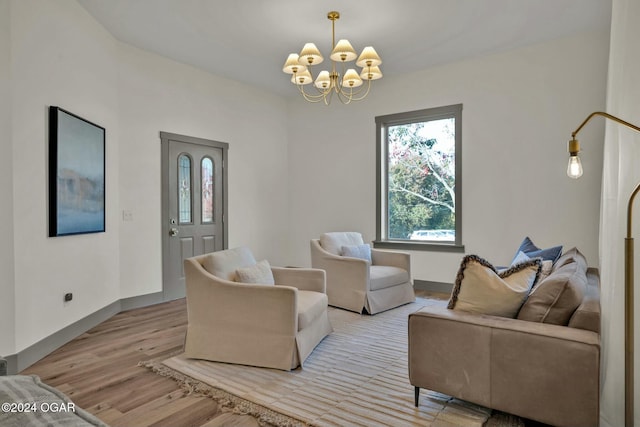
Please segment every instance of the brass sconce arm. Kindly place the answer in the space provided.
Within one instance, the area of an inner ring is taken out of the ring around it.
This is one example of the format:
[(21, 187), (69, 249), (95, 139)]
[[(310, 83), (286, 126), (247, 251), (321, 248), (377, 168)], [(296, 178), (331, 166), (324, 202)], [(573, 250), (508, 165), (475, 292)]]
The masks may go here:
[(640, 127), (639, 127), (619, 118), (605, 112), (601, 112), (597, 111), (590, 114), (571, 135), (574, 140), (577, 134), (586, 124), (589, 121), (595, 116), (602, 116), (633, 129), (640, 132)]

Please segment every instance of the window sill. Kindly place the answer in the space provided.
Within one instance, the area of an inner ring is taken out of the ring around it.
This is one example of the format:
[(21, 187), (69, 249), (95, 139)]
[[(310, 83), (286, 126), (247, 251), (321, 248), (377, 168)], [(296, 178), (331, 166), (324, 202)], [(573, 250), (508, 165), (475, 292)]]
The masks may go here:
[(386, 240), (377, 240), (373, 242), (373, 248), (390, 249), (399, 249), (421, 251), (447, 252), (460, 253), (464, 253), (465, 251), (464, 245), (459, 245), (448, 243), (422, 242), (416, 241)]

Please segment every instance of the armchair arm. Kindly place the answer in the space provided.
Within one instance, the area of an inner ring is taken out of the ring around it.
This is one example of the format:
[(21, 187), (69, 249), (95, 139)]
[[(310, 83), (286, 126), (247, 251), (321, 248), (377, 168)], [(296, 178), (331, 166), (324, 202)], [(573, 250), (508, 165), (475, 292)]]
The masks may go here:
[[(600, 337), (596, 332), (561, 326), (449, 310), (444, 307), (426, 307), (409, 316), (409, 375), (411, 384), (447, 394), (485, 406), (555, 425), (597, 425), (599, 409), (599, 379)], [(544, 407), (544, 412), (534, 409)]]
[(277, 286), (289, 286), (297, 288), (299, 290), (313, 291), (322, 293), (326, 293), (326, 275), (325, 270), (308, 268), (294, 268), (272, 267), (271, 269)]
[(371, 251), (373, 265), (381, 265), (392, 266), (404, 269), (410, 273), (410, 255), (409, 253), (394, 251), (389, 251), (373, 249)]

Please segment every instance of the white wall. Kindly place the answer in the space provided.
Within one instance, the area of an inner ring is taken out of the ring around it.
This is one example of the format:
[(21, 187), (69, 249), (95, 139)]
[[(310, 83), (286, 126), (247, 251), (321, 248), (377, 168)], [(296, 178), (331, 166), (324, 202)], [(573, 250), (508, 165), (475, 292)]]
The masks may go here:
[[(15, 350), (19, 351), (66, 326), (100, 309), (119, 298), (118, 285), (119, 258), (118, 253), (118, 140), (116, 84), (116, 64), (117, 42), (75, 2), (56, 2), (31, 0), (11, 2), (11, 43), (12, 101), (13, 197), (15, 277)], [(57, 105), (106, 128), (106, 233), (48, 238), (47, 219), (47, 176), (48, 110), (49, 105)], [(74, 292), (74, 301), (63, 303), (64, 292)]]
[[(11, 88), (12, 102), (0, 106), (0, 124), (10, 137), (3, 139), (3, 152), (14, 156), (0, 156), (0, 173), (9, 175), (0, 184), (0, 195), (14, 202), (0, 207), (4, 226), (13, 231), (14, 241), (3, 239), (0, 248), (2, 256), (0, 314), (3, 327), (0, 344), (1, 354), (14, 354), (117, 300), (162, 291), (160, 204), (160, 130), (229, 142), (229, 246), (250, 245), (258, 258), (266, 258), (276, 265), (287, 261), (288, 195), (286, 191), (288, 171), (286, 105), (282, 98), (215, 76), (118, 42), (76, 2), (53, 2), (45, 0), (0, 1), (0, 95)], [(106, 233), (47, 238), (47, 107), (55, 104), (106, 128)], [(122, 222), (122, 209), (133, 211), (132, 222)], [(74, 301), (63, 303), (64, 292), (74, 293)]]
[(160, 291), (162, 283), (161, 246), (161, 197), (160, 130), (229, 143), (228, 183), (229, 187), (229, 247), (248, 245), (259, 259), (267, 258), (275, 265), (285, 263), (287, 247), (283, 240), (287, 233), (287, 204), (286, 105), (281, 98), (230, 80), (224, 79), (122, 43), (119, 47), (119, 98), (121, 207), (133, 212), (133, 222), (122, 222), (120, 238), (121, 269), (120, 278), (122, 298)]
[[(289, 146), (293, 262), (300, 265), (310, 265), (309, 240), (325, 231), (360, 230), (369, 241), (375, 238), (375, 116), (453, 104), (463, 103), (463, 139), (463, 242), (467, 253), (475, 253), (497, 264), (508, 263), (523, 238), (528, 234), (540, 247), (562, 244), (568, 248), (577, 246), (595, 266), (598, 262), (598, 225), (600, 190), (600, 174), (586, 174), (579, 182), (566, 178), (567, 143), (571, 132), (590, 111), (604, 108), (608, 47), (608, 32), (590, 33), (507, 52), (437, 67), (398, 78), (389, 75), (378, 81), (367, 99), (356, 105), (310, 105), (298, 98), (289, 101)], [(458, 268), (461, 253), (412, 252), (412, 267), (415, 279), (451, 283)], [(586, 170), (600, 171), (603, 124), (594, 124), (589, 133), (583, 135), (585, 150), (581, 157)]]
[(3, 201), (0, 205), (0, 237), (0, 291), (0, 355), (12, 354), (15, 344), (15, 306), (13, 235), (13, 204), (7, 202), (13, 199), (12, 150), (11, 137), (11, 98), (10, 53), (10, 0), (0, 0), (0, 99), (4, 101), (0, 103), (0, 148), (2, 155), (0, 155), (0, 197)]

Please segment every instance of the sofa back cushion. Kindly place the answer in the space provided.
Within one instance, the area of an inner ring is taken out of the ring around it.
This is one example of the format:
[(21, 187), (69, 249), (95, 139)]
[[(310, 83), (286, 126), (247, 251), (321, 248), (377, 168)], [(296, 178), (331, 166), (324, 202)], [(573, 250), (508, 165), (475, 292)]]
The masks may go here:
[(361, 234), (357, 232), (329, 232), (327, 233), (323, 233), (320, 238), (320, 244), (323, 249), (331, 254), (339, 256), (342, 255), (342, 246), (355, 246), (364, 244), (364, 242)]
[(519, 312), (517, 318), (523, 320), (560, 325), (568, 325), (570, 318), (583, 301), (587, 286), (586, 269), (581, 263), (574, 260), (555, 269), (545, 280), (536, 285)]
[(570, 327), (589, 330), (600, 334), (601, 319), (600, 294), (600, 280), (598, 270), (590, 267), (587, 271), (587, 286), (584, 298), (582, 302), (572, 315), (568, 325)]
[(587, 267), (587, 263), (586, 258), (576, 247), (570, 249), (565, 252), (557, 259), (553, 265), (552, 272), (572, 262), (577, 262), (581, 268), (582, 268), (586, 271)]
[(236, 281), (236, 270), (252, 266), (256, 264), (256, 260), (250, 250), (245, 247), (240, 247), (211, 253), (202, 259), (202, 266), (210, 273), (217, 277), (227, 280)]

